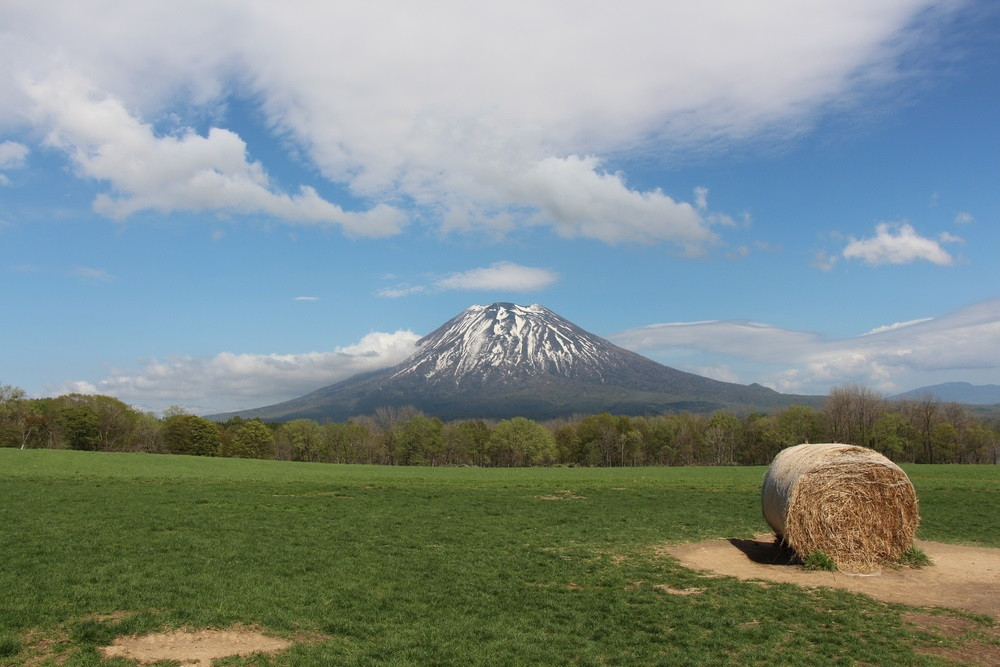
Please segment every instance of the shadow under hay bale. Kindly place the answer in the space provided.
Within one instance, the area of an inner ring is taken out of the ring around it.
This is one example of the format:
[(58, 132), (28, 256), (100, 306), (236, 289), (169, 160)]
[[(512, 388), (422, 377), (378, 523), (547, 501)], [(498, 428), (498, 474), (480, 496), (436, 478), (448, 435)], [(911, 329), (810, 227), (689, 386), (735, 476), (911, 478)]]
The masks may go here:
[(762, 488), (762, 507), (765, 518), (780, 540), (804, 560), (813, 552), (820, 551), (832, 558), (840, 569), (847, 572), (868, 573), (880, 570), (883, 563), (895, 563), (912, 545), (919, 522), (917, 499), (913, 486), (903, 470), (882, 455), (870, 449), (843, 444), (800, 444), (779, 452), (768, 469)]

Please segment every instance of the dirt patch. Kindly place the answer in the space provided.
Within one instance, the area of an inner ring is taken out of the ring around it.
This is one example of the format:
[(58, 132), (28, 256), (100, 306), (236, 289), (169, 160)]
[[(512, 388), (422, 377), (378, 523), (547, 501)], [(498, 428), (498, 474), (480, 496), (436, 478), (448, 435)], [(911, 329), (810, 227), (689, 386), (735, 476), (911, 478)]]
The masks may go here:
[(808, 587), (834, 587), (864, 594), (880, 600), (914, 606), (946, 607), (987, 615), (1000, 620), (1000, 549), (960, 546), (919, 540), (915, 543), (932, 559), (933, 565), (917, 569), (909, 568), (887, 569), (876, 575), (857, 576), (837, 572), (809, 571), (796, 564), (791, 564), (788, 553), (775, 547), (773, 536), (767, 534), (752, 539), (718, 540), (662, 547), (660, 552), (676, 559), (685, 567), (750, 580), (761, 580), (796, 584)]
[(258, 653), (275, 653), (291, 648), (292, 642), (279, 638), (269, 637), (256, 630), (244, 628), (233, 628), (226, 630), (209, 629), (201, 630), (179, 630), (136, 637), (119, 637), (112, 645), (101, 649), (104, 658), (120, 657), (138, 660), (142, 665), (170, 659), (184, 665), (195, 665), (199, 667), (210, 667), (214, 659), (232, 656), (243, 656)]
[(920, 630), (946, 637), (960, 637), (980, 628), (978, 623), (969, 618), (965, 618), (944, 614), (937, 614), (913, 612), (904, 615), (903, 620)]
[(582, 500), (586, 498), (584, 496), (576, 495), (572, 490), (557, 490), (554, 495), (535, 496), (535, 498), (539, 500), (550, 501), (573, 500)]
[(919, 654), (938, 657), (951, 661), (969, 665), (981, 665), (987, 667), (994, 667), (1000, 664), (1000, 646), (992, 644), (984, 644), (979, 642), (959, 646), (947, 647), (923, 647), (918, 649)]
[(938, 645), (922, 646), (916, 649), (921, 655), (932, 656), (966, 664), (991, 666), (1000, 665), (1000, 647), (994, 638), (1000, 638), (1000, 625), (987, 629), (971, 619), (951, 615), (947, 613), (930, 613), (912, 612), (903, 615), (903, 620), (910, 625), (937, 638)]

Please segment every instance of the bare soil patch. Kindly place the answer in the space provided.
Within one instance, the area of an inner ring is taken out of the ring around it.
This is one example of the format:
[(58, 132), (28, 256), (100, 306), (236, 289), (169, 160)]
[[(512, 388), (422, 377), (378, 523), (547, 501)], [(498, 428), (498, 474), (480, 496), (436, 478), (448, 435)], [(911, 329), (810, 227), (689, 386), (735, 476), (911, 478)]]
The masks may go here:
[(260, 632), (249, 628), (233, 628), (225, 630), (214, 629), (192, 630), (179, 630), (134, 637), (118, 637), (112, 645), (100, 649), (105, 658), (120, 657), (138, 660), (141, 665), (166, 660), (178, 661), (183, 665), (195, 665), (199, 667), (210, 667), (214, 659), (238, 655), (243, 656), (258, 653), (275, 653), (291, 648), (292, 641), (267, 636)]
[[(916, 544), (931, 558), (934, 564), (918, 569), (909, 568), (887, 569), (873, 575), (854, 575), (836, 572), (806, 570), (796, 561), (793, 553), (776, 545), (772, 535), (767, 534), (751, 539), (717, 540), (663, 547), (659, 552), (677, 559), (684, 567), (752, 581), (791, 583), (806, 587), (833, 587), (864, 594), (883, 601), (914, 606), (950, 608), (988, 616), (1000, 622), (1000, 549), (962, 546), (917, 540)], [(913, 612), (904, 615), (903, 620), (917, 629), (937, 637), (937, 644), (918, 648), (918, 653), (974, 665), (1000, 665), (1000, 647), (995, 643), (1000, 634), (1000, 624), (987, 629), (972, 619), (940, 612), (928, 613)]]
[(808, 587), (834, 587), (865, 594), (880, 600), (916, 606), (947, 607), (990, 616), (1000, 621), (1000, 549), (963, 546), (917, 540), (916, 544), (932, 559), (933, 565), (917, 569), (912, 568), (886, 569), (878, 574), (861, 576), (835, 572), (805, 570), (801, 565), (790, 563), (789, 554), (774, 544), (773, 535), (758, 535), (754, 540), (743, 539), (719, 540), (668, 546), (661, 549), (661, 553), (675, 558), (685, 567), (750, 580), (761, 580), (796, 584)]

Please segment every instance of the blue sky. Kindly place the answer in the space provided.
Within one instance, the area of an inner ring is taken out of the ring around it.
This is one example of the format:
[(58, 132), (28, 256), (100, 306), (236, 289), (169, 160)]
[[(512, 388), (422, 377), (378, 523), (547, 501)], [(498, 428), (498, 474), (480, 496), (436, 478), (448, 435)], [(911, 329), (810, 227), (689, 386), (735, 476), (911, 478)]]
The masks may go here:
[(844, 383), (862, 383), (888, 395), (937, 382), (1000, 383), (1000, 84), (1000, 11), (994, 3), (949, 1), (741, 2), (501, 3), (303, 3), (187, 2), (122, 4), (92, 1), (0, 5), (0, 303), (0, 380), (40, 397), (74, 391), (105, 393), (152, 411), (176, 404), (201, 413), (266, 405), (403, 359), (418, 339), (469, 306), (501, 300), (544, 305), (587, 329), (665, 364), (723, 380), (761, 383), (785, 392), (822, 394)]

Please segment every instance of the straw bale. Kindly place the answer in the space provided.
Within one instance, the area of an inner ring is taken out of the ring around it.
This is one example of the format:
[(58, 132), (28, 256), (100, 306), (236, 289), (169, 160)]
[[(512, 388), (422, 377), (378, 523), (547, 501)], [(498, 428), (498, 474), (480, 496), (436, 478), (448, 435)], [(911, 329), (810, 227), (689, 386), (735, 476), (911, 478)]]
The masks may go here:
[(841, 570), (860, 573), (877, 572), (885, 562), (896, 562), (912, 546), (919, 520), (916, 494), (905, 472), (887, 458), (871, 449), (838, 443), (796, 445), (779, 452), (767, 471), (762, 488), (762, 507), (765, 518), (780, 540), (803, 559), (815, 551), (822, 551), (833, 559)]

